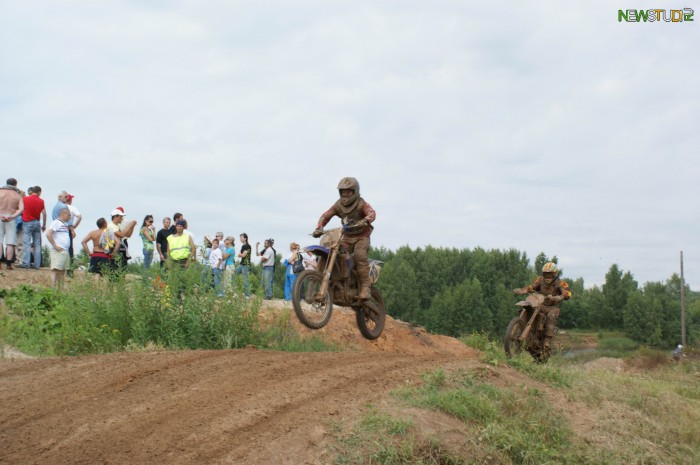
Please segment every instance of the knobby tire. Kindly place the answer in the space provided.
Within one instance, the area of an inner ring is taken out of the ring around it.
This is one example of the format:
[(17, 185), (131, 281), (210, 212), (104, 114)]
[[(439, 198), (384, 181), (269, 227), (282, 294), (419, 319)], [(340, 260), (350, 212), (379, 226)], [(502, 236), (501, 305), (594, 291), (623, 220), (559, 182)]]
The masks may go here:
[(311, 329), (319, 329), (325, 326), (330, 320), (333, 308), (332, 294), (330, 289), (322, 296), (317, 295), (320, 288), (323, 277), (321, 271), (309, 270), (305, 270), (297, 275), (292, 292), (292, 302), (295, 313), (300, 322), (307, 327)]
[(369, 307), (364, 305), (353, 307), (356, 312), (356, 321), (359, 331), (366, 339), (373, 340), (380, 336), (384, 328), (386, 317), (386, 309), (383, 298), (380, 291), (377, 288), (371, 287), (371, 300), (379, 310), (378, 313)]
[(523, 341), (517, 340), (524, 330), (525, 324), (520, 317), (514, 317), (508, 325), (504, 339), (504, 350), (507, 356), (511, 357), (517, 355), (522, 351)]

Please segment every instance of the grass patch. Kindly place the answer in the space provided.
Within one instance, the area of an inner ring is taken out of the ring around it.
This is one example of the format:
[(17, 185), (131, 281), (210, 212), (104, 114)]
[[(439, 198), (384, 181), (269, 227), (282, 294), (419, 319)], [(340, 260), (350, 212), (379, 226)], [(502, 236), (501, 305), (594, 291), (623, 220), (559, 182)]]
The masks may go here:
[(34, 355), (73, 355), (102, 353), (151, 347), (170, 349), (218, 349), (241, 348), (250, 345), (278, 350), (299, 351), (318, 351), (339, 350), (336, 345), (326, 343), (317, 337), (302, 338), (290, 327), (288, 311), (281, 323), (262, 329), (258, 322), (260, 298), (247, 300), (228, 291), (222, 299), (208, 286), (202, 285), (200, 269), (193, 267), (186, 270), (173, 270), (163, 280), (155, 279), (157, 270), (146, 271), (141, 277), (127, 276), (116, 276), (96, 282), (91, 275), (74, 279), (62, 291), (24, 286), (4, 291), (6, 310), (0, 317), (0, 335), (11, 345), (26, 353)]
[(586, 372), (585, 376), (576, 376), (572, 389), (566, 392), (571, 399), (584, 402), (588, 408), (598, 412), (597, 428), (601, 431), (594, 457), (607, 463), (665, 463), (694, 464), (700, 461), (700, 391), (697, 380), (700, 363), (691, 363), (691, 372), (676, 364), (666, 364), (655, 368), (618, 373), (602, 370)]
[(599, 332), (598, 349), (598, 356), (604, 357), (623, 358), (639, 348), (639, 344), (635, 341), (619, 333), (607, 333)]
[[(474, 448), (480, 451), (480, 460), (486, 460), (490, 463), (517, 464), (572, 463), (587, 463), (572, 448), (572, 431), (565, 417), (551, 409), (540, 391), (533, 389), (502, 389), (480, 380), (477, 375), (462, 371), (448, 373), (439, 370), (424, 375), (424, 384), (419, 387), (404, 387), (394, 393), (397, 397), (417, 407), (439, 410), (462, 420), (467, 426), (476, 429)], [(477, 460), (468, 463), (483, 463)]]
[(275, 319), (263, 330), (263, 340), (266, 348), (283, 351), (296, 352), (326, 352), (331, 351), (335, 352), (343, 350), (341, 346), (333, 342), (327, 341), (318, 336), (314, 335), (302, 338), (292, 325), (291, 319), (296, 318), (289, 309), (284, 309), (277, 314)]
[(397, 418), (379, 411), (373, 405), (367, 405), (368, 411), (348, 434), (344, 433), (342, 425), (335, 423), (334, 432), (342, 437), (340, 441), (332, 447), (335, 457), (333, 464), (361, 464), (394, 465), (404, 464), (427, 465), (465, 465), (472, 462), (465, 459), (457, 457), (449, 453), (436, 442), (423, 438), (418, 438), (414, 431), (413, 421)]
[(480, 360), (493, 366), (508, 365), (515, 369), (524, 373), (536, 380), (555, 387), (570, 387), (572, 382), (569, 373), (563, 371), (559, 365), (550, 363), (542, 364), (536, 362), (528, 353), (524, 352), (515, 357), (507, 357), (500, 341), (494, 341), (489, 339), (489, 335), (485, 333), (473, 333), (460, 339), (467, 345), (476, 349), (480, 350), (484, 353)]

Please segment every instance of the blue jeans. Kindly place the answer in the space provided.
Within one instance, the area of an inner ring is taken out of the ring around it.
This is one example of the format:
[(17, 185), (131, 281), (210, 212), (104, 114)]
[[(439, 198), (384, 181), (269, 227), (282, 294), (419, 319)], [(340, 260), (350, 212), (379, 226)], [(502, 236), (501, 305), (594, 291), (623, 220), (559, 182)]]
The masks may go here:
[(154, 251), (153, 250), (143, 249), (144, 263), (144, 267), (145, 269), (149, 269), (153, 260)]
[(245, 295), (248, 296), (250, 295), (249, 286), (249, 280), (250, 266), (246, 265), (239, 265), (236, 269), (236, 275), (242, 274), (243, 276), (244, 290)]
[(22, 266), (29, 268), (32, 249), (32, 243), (34, 247), (33, 262), (33, 267), (40, 268), (41, 264), (41, 256), (42, 232), (39, 220), (35, 220), (23, 223), (23, 253)]
[(206, 264), (202, 270), (201, 283), (210, 287), (215, 290), (218, 296), (222, 296), (223, 294), (221, 285), (222, 275), (222, 270), (219, 268), (213, 268)]
[(273, 294), (274, 266), (264, 266), (262, 270), (262, 283), (264, 291), (264, 295), (265, 299), (272, 299)]
[(286, 274), (285, 281), (285, 285), (284, 292), (285, 296), (284, 299), (287, 300), (291, 300), (292, 298), (292, 292), (294, 283), (297, 277), (297, 275), (293, 273), (288, 273)]
[(214, 268), (212, 269), (213, 281), (213, 287), (219, 297), (223, 296), (223, 292), (221, 283), (222, 279), (222, 270), (219, 268)]

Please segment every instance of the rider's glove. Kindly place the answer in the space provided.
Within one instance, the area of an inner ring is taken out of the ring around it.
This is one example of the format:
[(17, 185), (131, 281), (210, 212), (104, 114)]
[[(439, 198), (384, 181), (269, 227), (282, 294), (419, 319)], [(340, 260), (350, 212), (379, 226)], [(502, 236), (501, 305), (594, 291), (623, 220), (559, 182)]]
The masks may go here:
[(524, 289), (520, 288), (515, 288), (517, 289), (513, 289), (513, 293), (517, 295), (522, 295), (526, 293), (526, 291)]
[(353, 223), (343, 223), (343, 231), (347, 233), (354, 234), (358, 234), (366, 227), (368, 223), (364, 218), (358, 221)]
[(319, 227), (320, 228), (316, 228), (313, 232), (312, 235), (314, 238), (318, 238), (322, 236), (324, 232), (323, 233), (323, 228)]

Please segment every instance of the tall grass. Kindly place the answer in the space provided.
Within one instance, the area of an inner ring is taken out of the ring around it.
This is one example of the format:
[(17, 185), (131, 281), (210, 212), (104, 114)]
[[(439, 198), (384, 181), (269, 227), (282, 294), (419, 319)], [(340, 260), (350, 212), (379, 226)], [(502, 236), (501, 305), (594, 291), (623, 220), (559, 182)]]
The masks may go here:
[(7, 341), (26, 353), (41, 355), (72, 355), (107, 352), (151, 346), (173, 349), (216, 349), (239, 348), (250, 345), (290, 350), (335, 350), (319, 339), (305, 340), (287, 330), (284, 335), (279, 328), (260, 328), (258, 321), (260, 298), (247, 299), (229, 289), (223, 298), (218, 298), (209, 285), (202, 283), (200, 269), (193, 267), (186, 270), (174, 269), (161, 278), (157, 273), (161, 270), (154, 268), (140, 276), (114, 275), (96, 282), (91, 275), (73, 279), (70, 285), (61, 292), (52, 289), (23, 286), (5, 292), (7, 311), (1, 321)]
[(597, 412), (597, 428), (606, 433), (595, 439), (598, 444), (599, 457), (613, 457), (617, 460), (611, 463), (666, 463), (689, 464), (700, 463), (700, 391), (697, 374), (700, 370), (700, 362), (689, 361), (683, 364), (668, 363), (644, 369), (633, 368), (621, 373), (602, 370), (587, 370), (576, 377), (572, 389), (566, 394), (571, 400), (582, 402), (591, 410)]

